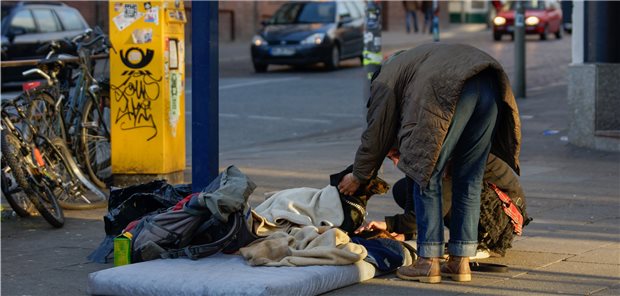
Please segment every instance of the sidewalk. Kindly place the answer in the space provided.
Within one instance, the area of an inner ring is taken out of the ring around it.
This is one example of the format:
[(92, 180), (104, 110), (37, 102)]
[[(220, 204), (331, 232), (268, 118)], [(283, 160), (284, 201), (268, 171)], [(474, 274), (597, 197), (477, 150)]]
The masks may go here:
[[(620, 295), (620, 153), (602, 152), (571, 146), (566, 140), (570, 113), (566, 101), (566, 83), (545, 85), (529, 91), (528, 98), (518, 102), (522, 120), (523, 143), (521, 157), (522, 172), (521, 181), (525, 191), (529, 214), (534, 219), (504, 258), (493, 258), (483, 261), (510, 265), (509, 273), (476, 273), (470, 283), (457, 283), (446, 280), (440, 284), (434, 285), (403, 281), (390, 274), (355, 285), (332, 291), (328, 295), (537, 295), (563, 294), (576, 295)], [(88, 211), (66, 211), (67, 221), (65, 227), (59, 230), (52, 230), (43, 219), (7, 219), (2, 221), (2, 295), (85, 295), (88, 276), (90, 272), (113, 267), (109, 264), (89, 263), (85, 258), (100, 242), (104, 236), (102, 216), (106, 213), (104, 209)], [(235, 164), (259, 186), (251, 197), (252, 206), (261, 203), (265, 192), (303, 186), (321, 188), (326, 184), (328, 175), (341, 170), (352, 161), (362, 131), (362, 127), (338, 133), (294, 141), (221, 152), (220, 165)], [(382, 34), (386, 52), (432, 40), (432, 35), (417, 35), (397, 32)], [(399, 211), (390, 195), (373, 197), (370, 201), (368, 219), (379, 219)], [(245, 51), (249, 54), (247, 43), (221, 44), (220, 58), (233, 58)], [(403, 175), (391, 165), (385, 165), (381, 173), (385, 180), (392, 183)], [(458, 36), (467, 26), (443, 31), (441, 37)], [(488, 34), (488, 31), (478, 31), (474, 34)]]
[[(510, 273), (476, 273), (471, 283), (461, 284), (445, 281), (440, 286), (398, 280), (393, 273), (360, 284), (333, 291), (328, 295), (457, 295), (468, 293), (475, 295), (543, 295), (558, 294), (581, 295), (620, 295), (620, 186), (618, 181), (620, 170), (620, 154), (601, 152), (574, 147), (566, 142), (569, 114), (564, 98), (566, 85), (540, 90), (519, 103), (523, 120), (522, 176), (521, 181), (525, 191), (529, 215), (535, 219), (524, 230), (524, 235), (516, 240), (504, 258), (492, 258), (482, 261), (509, 265)], [(345, 166), (352, 159), (362, 128), (342, 134), (312, 139), (301, 143), (281, 143), (267, 147), (254, 148), (222, 155), (221, 164), (234, 161), (260, 185), (254, 196), (253, 202), (260, 202), (262, 193), (276, 189), (300, 186), (320, 186), (324, 184), (324, 176)], [(380, 219), (399, 210), (388, 195), (370, 199), (368, 219)], [(402, 175), (390, 165), (385, 165), (382, 173), (387, 182), (394, 182)], [(246, 164), (237, 162), (239, 155), (257, 153), (262, 157)], [(558, 130), (557, 134), (545, 136), (545, 130)], [(326, 158), (325, 151), (338, 156)]]

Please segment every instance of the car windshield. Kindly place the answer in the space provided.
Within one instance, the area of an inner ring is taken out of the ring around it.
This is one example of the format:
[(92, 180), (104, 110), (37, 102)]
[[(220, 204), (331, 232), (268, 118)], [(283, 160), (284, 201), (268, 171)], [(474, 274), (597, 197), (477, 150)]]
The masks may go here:
[(317, 3), (319, 2), (303, 3), (298, 2), (296, 3), (288, 3), (282, 6), (275, 14), (270, 21), (270, 24), (288, 24), (311, 23), (325, 23), (334, 22), (335, 16), (335, 9), (336, 11), (335, 3), (329, 2)]
[[(527, 1), (522, 1), (523, 4), (525, 9), (530, 10), (544, 10), (545, 8), (545, 2), (543, 1), (534, 0), (531, 0)], [(510, 10), (516, 10), (516, 3), (517, 2), (513, 1), (510, 4)]]

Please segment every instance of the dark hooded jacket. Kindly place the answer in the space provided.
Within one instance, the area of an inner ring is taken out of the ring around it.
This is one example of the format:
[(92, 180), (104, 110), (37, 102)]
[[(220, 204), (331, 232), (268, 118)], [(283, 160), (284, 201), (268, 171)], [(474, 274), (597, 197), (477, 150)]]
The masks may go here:
[(487, 54), (469, 45), (434, 43), (420, 46), (401, 53), (387, 61), (371, 85), (371, 94), (368, 102), (367, 127), (363, 134), (355, 159), (353, 174), (363, 182), (369, 180), (381, 165), (390, 148), (397, 147), (400, 153), (399, 169), (421, 186), (426, 188), (438, 158), (464, 84), (467, 80), (484, 71), (489, 71), (491, 76), (499, 85), (501, 99), (498, 103), (499, 110), (491, 152), (503, 160), (518, 174), (520, 173), (518, 158), (521, 144), (520, 123), (517, 106), (510, 87), (508, 78), (499, 63)]

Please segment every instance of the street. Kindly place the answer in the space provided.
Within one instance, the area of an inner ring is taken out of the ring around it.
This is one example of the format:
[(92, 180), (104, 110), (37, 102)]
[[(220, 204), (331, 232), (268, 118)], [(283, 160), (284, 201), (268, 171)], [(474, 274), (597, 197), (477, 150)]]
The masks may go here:
[[(234, 149), (277, 141), (298, 139), (310, 135), (322, 134), (360, 126), (365, 118), (365, 98), (363, 98), (363, 69), (357, 60), (348, 60), (343, 62), (343, 69), (332, 72), (324, 70), (319, 66), (300, 69), (284, 66), (271, 66), (269, 73), (259, 74), (253, 73), (247, 44), (234, 44), (236, 51), (220, 51), (220, 149), (222, 153)], [(534, 38), (528, 38), (527, 49), (527, 87), (529, 92), (536, 92), (543, 88), (566, 84), (567, 67), (570, 62), (570, 36), (561, 40), (540, 41)], [(492, 42), (489, 31), (484, 30), (445, 41), (451, 43), (465, 43), (482, 49), (498, 60), (504, 67), (509, 76), (513, 74), (514, 62), (514, 47), (511, 41)], [(416, 45), (403, 43), (389, 46), (384, 53)]]
[[(571, 62), (571, 36), (567, 34), (561, 39), (538, 40), (535, 36), (527, 38), (527, 98), (518, 101), (522, 123), (521, 181), (527, 196), (528, 212), (535, 219), (514, 242), (506, 257), (491, 258), (491, 262), (510, 265), (508, 274), (476, 274), (471, 284), (454, 284), (427, 285), (398, 280), (393, 273), (327, 293), (331, 295), (377, 295), (424, 294), (453, 295), (469, 293), (480, 295), (506, 295), (585, 294), (618, 295), (620, 291), (620, 259), (618, 202), (620, 154), (579, 148), (568, 144), (566, 138), (570, 113), (566, 101), (568, 66)], [(326, 71), (319, 67), (296, 68), (271, 65), (267, 73), (255, 74), (252, 69), (248, 43), (220, 43), (219, 116), (219, 168), (235, 164), (258, 185), (250, 201), (252, 207), (263, 201), (265, 192), (300, 187), (323, 188), (329, 180), (329, 174), (339, 172), (352, 162), (365, 122), (364, 74), (358, 60), (344, 61), (338, 71)], [(26, 219), (12, 218), (2, 221), (2, 295), (85, 295), (89, 273), (108, 268), (113, 265), (90, 263), (85, 258), (104, 238), (103, 217), (105, 209), (87, 211), (66, 211), (67, 221), (63, 229), (51, 229), (40, 216)], [(479, 26), (445, 32), (442, 41), (466, 43), (484, 50), (503, 65), (511, 80), (514, 72), (514, 45), (507, 39), (493, 43), (491, 32)], [(403, 32), (383, 32), (384, 54), (431, 41), (431, 35), (408, 35)], [(367, 220), (377, 220), (400, 211), (389, 194), (370, 199)], [(186, 81), (187, 165), (189, 171), (193, 165), (191, 161), (191, 118), (202, 115), (192, 113), (191, 102), (198, 95), (191, 92), (192, 80)], [(380, 175), (391, 184), (403, 174), (386, 161)], [(14, 93), (2, 93), (4, 99)]]

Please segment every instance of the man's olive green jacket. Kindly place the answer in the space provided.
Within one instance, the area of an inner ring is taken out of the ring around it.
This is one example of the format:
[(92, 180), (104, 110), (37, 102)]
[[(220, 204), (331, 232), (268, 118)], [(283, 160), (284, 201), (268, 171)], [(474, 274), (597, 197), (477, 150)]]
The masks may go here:
[(491, 152), (506, 162), (516, 173), (520, 174), (519, 164), (518, 160), (521, 140), (520, 123), (517, 105), (507, 76), (498, 62), (482, 51), (468, 45), (432, 43), (420, 46), (406, 51), (393, 57), (383, 65), (379, 74), (372, 83), (367, 116), (367, 129), (362, 133), (361, 143), (356, 154), (353, 173), (361, 181), (369, 180), (379, 168), (390, 148), (397, 147), (401, 154), (398, 168), (424, 188), (428, 183), (438, 158), (464, 84), (468, 79), (485, 70), (490, 71), (498, 84), (500, 99), (495, 134), (492, 144)]

